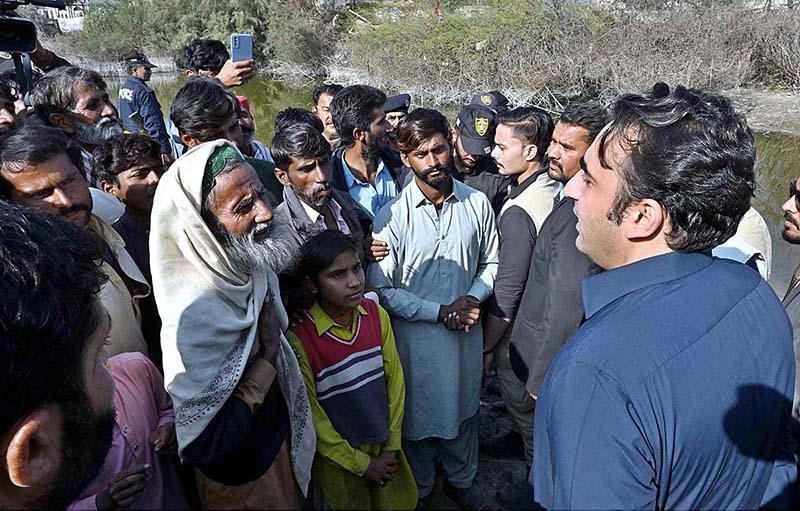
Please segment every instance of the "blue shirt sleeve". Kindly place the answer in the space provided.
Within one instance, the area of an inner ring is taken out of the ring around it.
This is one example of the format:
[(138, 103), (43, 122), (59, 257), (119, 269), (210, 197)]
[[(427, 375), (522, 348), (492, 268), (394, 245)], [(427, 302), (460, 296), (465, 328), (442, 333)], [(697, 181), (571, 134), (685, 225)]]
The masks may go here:
[(150, 137), (158, 142), (161, 149), (161, 154), (171, 154), (172, 152), (161, 108), (154, 91), (143, 88), (137, 91), (140, 108), (139, 112), (143, 120), (145, 129), (148, 133)]
[(535, 500), (547, 509), (655, 509), (657, 492), (654, 486), (654, 459), (630, 401), (622, 387), (598, 369), (583, 363), (570, 363), (562, 366), (546, 380), (547, 398), (538, 403), (535, 421), (534, 464), (531, 476)]

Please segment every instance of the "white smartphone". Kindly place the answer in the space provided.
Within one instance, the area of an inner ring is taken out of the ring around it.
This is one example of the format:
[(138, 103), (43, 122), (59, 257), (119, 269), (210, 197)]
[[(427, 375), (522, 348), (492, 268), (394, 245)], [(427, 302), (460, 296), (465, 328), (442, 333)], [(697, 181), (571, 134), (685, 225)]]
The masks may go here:
[(231, 60), (234, 62), (244, 61), (253, 59), (253, 42), (251, 34), (233, 34), (230, 36), (231, 54)]

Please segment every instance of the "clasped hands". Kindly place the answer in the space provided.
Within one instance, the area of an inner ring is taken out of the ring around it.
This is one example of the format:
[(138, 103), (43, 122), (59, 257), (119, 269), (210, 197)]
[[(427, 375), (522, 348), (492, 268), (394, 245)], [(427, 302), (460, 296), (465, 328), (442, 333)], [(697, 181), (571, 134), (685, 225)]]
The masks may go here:
[(480, 318), (480, 302), (475, 297), (467, 295), (458, 298), (449, 305), (441, 305), (439, 311), (438, 321), (443, 323), (446, 328), (453, 331), (462, 330), (468, 333), (470, 329), (478, 325)]

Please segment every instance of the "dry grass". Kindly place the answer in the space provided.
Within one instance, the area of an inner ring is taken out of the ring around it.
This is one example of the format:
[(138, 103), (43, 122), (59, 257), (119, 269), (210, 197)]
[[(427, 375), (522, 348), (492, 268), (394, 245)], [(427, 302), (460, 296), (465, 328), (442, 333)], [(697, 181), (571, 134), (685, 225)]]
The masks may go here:
[(403, 89), (439, 101), (463, 100), (471, 91), (497, 88), (509, 92), (516, 103), (534, 103), (558, 108), (562, 102), (577, 98), (609, 99), (622, 92), (645, 89), (658, 81), (719, 88), (735, 88), (745, 84), (774, 85), (792, 88), (800, 86), (800, 13), (784, 10), (765, 13), (737, 8), (678, 9), (646, 12), (605, 9), (586, 5), (523, 0), (488, 1), (471, 11), (455, 10), (439, 21), (428, 12), (410, 10), (399, 20), (359, 26), (349, 41), (348, 66), (364, 71), (358, 75), (377, 85), (394, 90)]

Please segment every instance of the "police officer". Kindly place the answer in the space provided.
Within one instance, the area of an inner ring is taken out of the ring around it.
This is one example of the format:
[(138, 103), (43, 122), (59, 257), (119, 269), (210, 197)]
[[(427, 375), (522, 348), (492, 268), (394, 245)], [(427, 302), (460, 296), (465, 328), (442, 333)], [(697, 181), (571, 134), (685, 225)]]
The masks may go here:
[(124, 130), (131, 133), (143, 133), (148, 135), (156, 141), (160, 147), (162, 163), (169, 164), (172, 160), (172, 152), (161, 108), (154, 91), (145, 84), (150, 78), (152, 73), (151, 69), (157, 67), (149, 61), (143, 53), (133, 53), (124, 58), (130, 76), (119, 90), (119, 110)]
[(409, 94), (405, 93), (389, 96), (382, 108), (383, 111), (386, 115), (386, 119), (393, 128), (386, 131), (390, 146), (393, 150), (397, 150), (397, 133), (399, 125), (403, 118), (408, 114), (411, 98)]

